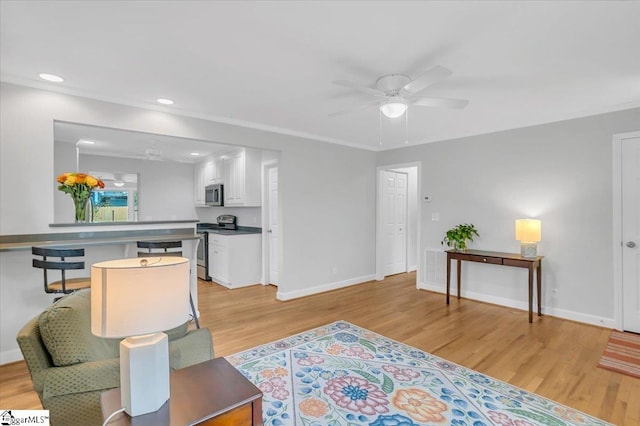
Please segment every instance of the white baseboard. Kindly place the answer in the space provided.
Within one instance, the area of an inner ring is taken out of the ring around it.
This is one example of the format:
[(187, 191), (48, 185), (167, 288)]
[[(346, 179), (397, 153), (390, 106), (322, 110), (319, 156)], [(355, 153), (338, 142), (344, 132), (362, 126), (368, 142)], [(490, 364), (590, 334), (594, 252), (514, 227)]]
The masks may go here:
[(0, 365), (3, 365), (9, 363), (23, 360), (24, 358), (20, 350), (18, 349), (12, 349), (6, 351), (0, 352)]
[(278, 291), (276, 296), (277, 300), (285, 301), (316, 294), (338, 289), (374, 280), (376, 278), (375, 274), (363, 276), (337, 282), (324, 284), (301, 290), (286, 292)]
[[(551, 307), (542, 306), (542, 310), (543, 314), (574, 321), (613, 329), (615, 328), (615, 320), (612, 318), (600, 317), (593, 315)], [(512, 308), (528, 311), (528, 303), (522, 301), (489, 295), (482, 293), (472, 292), (461, 290), (461, 296), (465, 298)], [(442, 284), (426, 282), (428, 283), (419, 282), (417, 288), (444, 294), (446, 293), (446, 289)], [(451, 289), (451, 295), (458, 296), (454, 285)]]

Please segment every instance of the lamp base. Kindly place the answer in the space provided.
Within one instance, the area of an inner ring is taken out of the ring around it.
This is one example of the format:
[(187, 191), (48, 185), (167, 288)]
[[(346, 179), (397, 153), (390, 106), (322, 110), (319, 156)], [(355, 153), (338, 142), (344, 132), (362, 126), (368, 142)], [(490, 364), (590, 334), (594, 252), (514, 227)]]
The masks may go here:
[(168, 400), (170, 395), (169, 380), (169, 361), (168, 338), (165, 333), (150, 334), (125, 338), (120, 344), (120, 369), (121, 403), (127, 413), (132, 417), (156, 411)]
[(533, 258), (537, 257), (537, 246), (536, 242), (521, 242), (521, 256), (524, 257), (529, 258)]

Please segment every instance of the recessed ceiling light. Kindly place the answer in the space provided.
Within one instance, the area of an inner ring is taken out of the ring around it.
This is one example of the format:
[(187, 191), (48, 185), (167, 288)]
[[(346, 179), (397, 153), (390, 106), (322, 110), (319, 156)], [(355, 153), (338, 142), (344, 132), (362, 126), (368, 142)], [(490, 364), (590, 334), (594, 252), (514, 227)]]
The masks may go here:
[(191, 152), (190, 155), (193, 156), (198, 156), (201, 154), (197, 152)]
[(170, 99), (164, 98), (159, 98), (158, 97), (157, 102), (164, 105), (170, 105), (174, 104), (174, 101)]

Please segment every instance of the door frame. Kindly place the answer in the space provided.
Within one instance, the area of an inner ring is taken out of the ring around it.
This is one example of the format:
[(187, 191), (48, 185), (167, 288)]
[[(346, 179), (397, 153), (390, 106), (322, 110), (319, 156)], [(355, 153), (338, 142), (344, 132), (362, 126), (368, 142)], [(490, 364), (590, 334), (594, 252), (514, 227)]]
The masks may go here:
[(622, 267), (622, 255), (623, 246), (622, 223), (622, 144), (624, 140), (640, 137), (640, 131), (622, 133), (613, 135), (612, 150), (612, 157), (613, 213), (613, 284), (614, 306), (614, 325), (616, 329), (622, 331), (624, 326), (623, 321), (623, 298)]
[(282, 278), (282, 219), (280, 185), (280, 171), (278, 159), (274, 159), (263, 162), (262, 167), (262, 230), (262, 273), (261, 284), (266, 285), (270, 285), (270, 246), (268, 230), (269, 222), (269, 170), (272, 168), (278, 168), (278, 202), (277, 211), (279, 227), (280, 231), (278, 237), (278, 248), (280, 255), (278, 264), (279, 278)]
[[(417, 171), (416, 183), (417, 199), (416, 214), (417, 218), (416, 231), (417, 235), (416, 260), (416, 287), (418, 286), (422, 263), (420, 260), (421, 246), (421, 199), (420, 195), (421, 191), (421, 162), (411, 162), (407, 163), (391, 164), (376, 167), (376, 244), (375, 267), (375, 279), (379, 281), (384, 280), (384, 262), (383, 255), (384, 233), (382, 220), (382, 199), (381, 192), (383, 189), (380, 185), (382, 171), (404, 168), (416, 167)], [(409, 238), (407, 234), (407, 244), (409, 244)], [(408, 249), (407, 251), (407, 263), (408, 261)]]

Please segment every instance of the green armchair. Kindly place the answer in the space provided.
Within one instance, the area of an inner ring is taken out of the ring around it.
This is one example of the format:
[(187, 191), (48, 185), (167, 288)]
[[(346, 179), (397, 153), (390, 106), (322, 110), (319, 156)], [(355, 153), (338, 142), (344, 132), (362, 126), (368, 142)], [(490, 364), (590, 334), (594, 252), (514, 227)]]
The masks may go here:
[[(44, 408), (50, 410), (50, 421), (53, 426), (79, 426), (102, 425), (100, 394), (104, 391), (119, 386), (119, 339), (106, 339), (95, 336), (91, 333), (90, 318), (90, 288), (74, 293), (59, 300), (37, 317), (28, 322), (17, 335), (17, 340), (31, 375), (33, 386)], [(205, 328), (188, 331), (188, 322), (167, 332), (169, 338), (170, 368), (174, 370), (196, 364), (214, 358), (213, 345), (210, 332)]]

